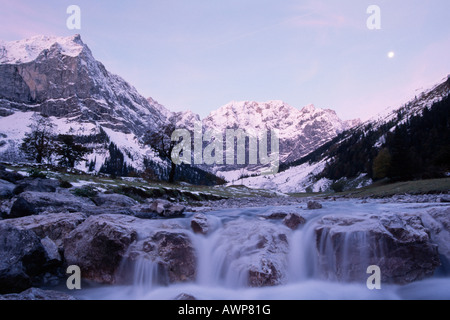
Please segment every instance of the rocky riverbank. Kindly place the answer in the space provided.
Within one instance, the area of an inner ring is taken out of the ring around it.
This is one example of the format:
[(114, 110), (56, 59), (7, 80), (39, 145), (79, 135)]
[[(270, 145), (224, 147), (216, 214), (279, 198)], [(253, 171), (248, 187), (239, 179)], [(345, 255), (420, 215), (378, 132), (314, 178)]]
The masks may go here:
[[(311, 244), (320, 278), (336, 281), (359, 281), (368, 264), (377, 264), (384, 270), (383, 282), (405, 284), (429, 277), (440, 267), (448, 268), (450, 260), (450, 207), (446, 205), (447, 195), (400, 196), (385, 199), (301, 198), (283, 196), (270, 198), (260, 197), (197, 201), (188, 205), (161, 199), (150, 199), (140, 202), (122, 194), (99, 193), (91, 197), (79, 197), (53, 179), (27, 178), (0, 169), (0, 193), (2, 198), (0, 228), (0, 289), (1, 299), (71, 299), (67, 294), (43, 291), (36, 288), (53, 287), (65, 283), (67, 266), (76, 265), (80, 267), (83, 279), (109, 285), (135, 282), (136, 265), (152, 268), (159, 286), (197, 281), (202, 266), (194, 238), (212, 236), (218, 249), (223, 255), (217, 268), (225, 273), (235, 271), (239, 276), (235, 283), (251, 287), (281, 286), (289, 281), (289, 253), (295, 245), (293, 234), (303, 228), (312, 228), (313, 240)], [(348, 206), (390, 203), (429, 203), (431, 207), (408, 213), (400, 212), (360, 215), (330, 213), (326, 207), (335, 202), (348, 203)], [(223, 210), (269, 207), (279, 210), (241, 220), (238, 216), (231, 218), (218, 218), (216, 212)]]

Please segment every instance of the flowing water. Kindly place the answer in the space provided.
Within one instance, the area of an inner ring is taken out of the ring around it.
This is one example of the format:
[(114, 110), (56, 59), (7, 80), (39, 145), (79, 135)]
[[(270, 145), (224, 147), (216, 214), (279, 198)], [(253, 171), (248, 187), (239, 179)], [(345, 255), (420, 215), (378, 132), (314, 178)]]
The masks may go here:
[[(233, 209), (225, 209), (207, 213), (210, 229), (207, 235), (195, 234), (190, 230), (190, 224), (193, 214), (188, 214), (183, 218), (171, 220), (178, 225), (183, 232), (189, 235), (194, 248), (197, 260), (195, 281), (185, 283), (169, 284), (167, 275), (158, 263), (146, 258), (138, 259), (131, 264), (125, 262), (118, 272), (125, 279), (123, 285), (99, 286), (85, 284), (82, 289), (74, 294), (80, 299), (172, 299), (182, 293), (192, 295), (198, 299), (239, 300), (356, 299), (450, 299), (450, 273), (444, 266), (437, 269), (434, 276), (405, 285), (382, 284), (381, 290), (368, 290), (366, 283), (368, 275), (363, 275), (359, 280), (354, 280), (354, 261), (370, 264), (368, 253), (370, 247), (372, 258), (383, 258), (386, 249), (382, 243), (374, 243), (365, 232), (350, 229), (340, 241), (339, 246), (334, 243), (330, 232), (322, 232), (319, 238), (315, 235), (318, 223), (322, 218), (345, 216), (360, 217), (360, 223), (370, 223), (370, 216), (383, 214), (387, 215), (397, 212), (415, 213), (423, 212), (443, 204), (408, 204), (372, 202), (364, 204), (356, 200), (323, 202), (324, 210), (307, 210), (298, 206)], [(270, 259), (281, 274), (277, 285), (264, 287), (249, 287), (249, 266), (257, 266), (263, 259)], [(296, 231), (292, 231), (282, 224), (282, 220), (269, 220), (262, 217), (274, 212), (298, 213), (308, 221)]]

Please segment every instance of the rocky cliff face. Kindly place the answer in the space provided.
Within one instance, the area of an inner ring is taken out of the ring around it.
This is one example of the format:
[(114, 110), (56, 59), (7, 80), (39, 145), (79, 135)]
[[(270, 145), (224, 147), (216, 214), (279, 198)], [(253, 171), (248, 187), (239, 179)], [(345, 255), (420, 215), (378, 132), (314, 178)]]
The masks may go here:
[(164, 123), (165, 117), (144, 98), (131, 86), (121, 78), (108, 72), (102, 64), (95, 60), (90, 50), (82, 41), (79, 35), (68, 38), (61, 38), (40, 36), (27, 40), (0, 44), (0, 106), (3, 114), (18, 111), (37, 111), (49, 116), (69, 118), (73, 121), (86, 122), (94, 122), (106, 127), (126, 133), (132, 133), (139, 135), (150, 129), (156, 129)]
[(10, 42), (0, 42), (0, 160), (14, 162), (25, 160), (18, 149), (26, 132), (30, 131), (29, 125), (33, 123), (33, 115), (37, 113), (48, 116), (54, 127), (54, 134), (69, 134), (77, 136), (84, 143), (88, 143), (93, 152), (86, 157), (87, 162), (78, 164), (77, 169), (88, 170), (88, 163), (95, 164), (93, 169), (98, 172), (106, 159), (110, 156), (108, 145), (113, 142), (124, 155), (124, 161), (136, 169), (143, 170), (145, 158), (154, 161), (159, 173), (165, 165), (151, 148), (143, 143), (142, 139), (146, 133), (158, 131), (169, 121), (157, 101), (148, 100), (140, 95), (137, 90), (120, 77), (109, 72), (102, 63), (96, 60), (87, 45), (83, 43), (79, 34), (71, 37), (56, 37), (38, 36), (28, 39)]
[(297, 109), (282, 101), (254, 102), (256, 101), (243, 101), (241, 102), (232, 102), (211, 113), (203, 122), (204, 127), (211, 128), (222, 131), (226, 129), (236, 129), (265, 131), (275, 129), (279, 130), (280, 146), (280, 157), (282, 162), (287, 162), (296, 160), (314, 150), (340, 133), (360, 123), (359, 120), (344, 121), (339, 118), (334, 110), (317, 108), (312, 104), (301, 109)]

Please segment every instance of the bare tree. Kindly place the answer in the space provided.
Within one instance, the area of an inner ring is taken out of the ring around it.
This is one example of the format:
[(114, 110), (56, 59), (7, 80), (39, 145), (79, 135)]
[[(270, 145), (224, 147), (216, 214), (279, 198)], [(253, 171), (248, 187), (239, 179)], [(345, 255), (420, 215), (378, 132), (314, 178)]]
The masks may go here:
[(32, 116), (32, 123), (28, 126), (31, 128), (31, 132), (26, 133), (21, 146), (21, 150), (26, 154), (28, 158), (34, 160), (38, 163), (42, 163), (44, 159), (50, 159), (54, 151), (53, 146), (54, 134), (53, 129), (54, 125), (49, 118), (37, 113)]

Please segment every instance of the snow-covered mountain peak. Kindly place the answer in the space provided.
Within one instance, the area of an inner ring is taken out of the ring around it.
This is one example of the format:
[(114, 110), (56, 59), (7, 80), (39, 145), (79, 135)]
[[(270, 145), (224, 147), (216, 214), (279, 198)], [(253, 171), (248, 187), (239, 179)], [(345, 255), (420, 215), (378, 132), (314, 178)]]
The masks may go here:
[(247, 101), (231, 102), (212, 112), (203, 120), (203, 127), (210, 128), (220, 131), (225, 129), (262, 130), (266, 130), (277, 129), (281, 144), (281, 150), (280, 152), (282, 161), (292, 161), (300, 158), (331, 139), (341, 132), (348, 129), (355, 124), (359, 124), (359, 120), (345, 121), (341, 120), (333, 110), (323, 109), (317, 108), (312, 104), (300, 109), (294, 107), (280, 100), (273, 100), (265, 102)]
[(355, 121), (346, 122), (341, 120), (333, 110), (316, 108), (313, 104), (306, 106), (300, 110), (280, 100), (266, 101), (268, 102), (244, 101), (238, 102), (234, 101), (227, 104), (217, 110), (210, 113), (204, 122), (208, 127), (221, 128), (241, 128), (268, 129), (279, 129), (282, 136), (292, 136), (292, 133), (303, 129), (307, 123), (318, 121), (324, 121), (328, 122), (339, 132), (348, 129), (348, 125), (359, 122)]
[(57, 47), (62, 54), (73, 57), (78, 56), (86, 47), (82, 41), (80, 35), (77, 34), (69, 37), (62, 37), (38, 35), (27, 39), (22, 40), (5, 42), (6, 41), (0, 41), (0, 63), (5, 64), (17, 64), (30, 62), (34, 60), (45, 50), (49, 50), (53, 47)]
[(308, 105), (302, 108), (301, 111), (304, 113), (312, 113), (316, 111), (316, 108), (314, 104), (309, 104), (311, 105)]

